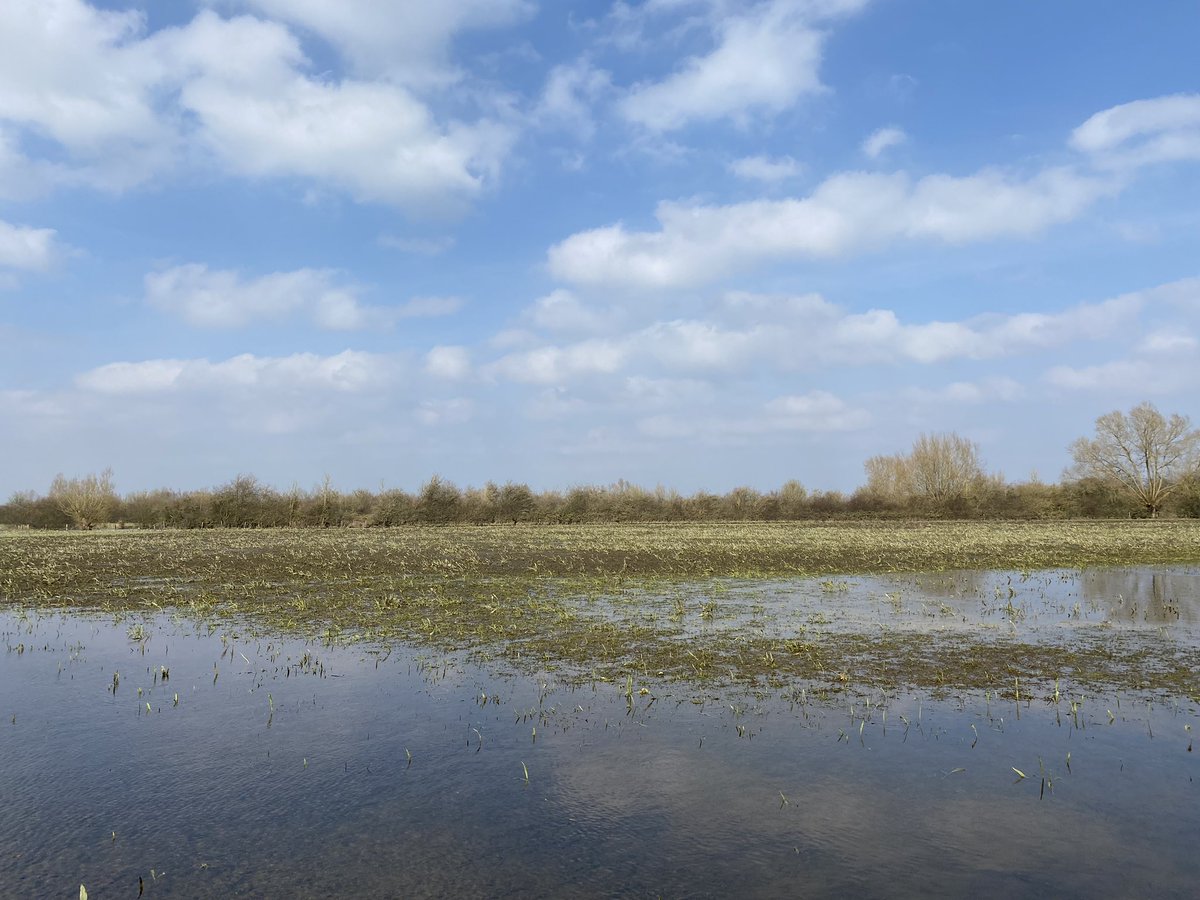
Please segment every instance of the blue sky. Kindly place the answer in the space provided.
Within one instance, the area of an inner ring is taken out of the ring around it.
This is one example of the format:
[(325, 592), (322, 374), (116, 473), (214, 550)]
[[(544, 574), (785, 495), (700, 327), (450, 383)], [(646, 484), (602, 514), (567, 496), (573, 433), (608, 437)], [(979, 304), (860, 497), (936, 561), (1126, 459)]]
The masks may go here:
[(1101, 414), (1146, 400), (1195, 418), (1200, 375), (1200, 6), (1183, 2), (938, 3), (919, 0), (653, 0), (609, 3), (551, 0), (206, 0), (160, 3), (9, 0), (0, 6), (0, 495), (111, 466), (119, 489), (211, 486), (248, 471), (277, 486), (416, 487), (435, 472), (462, 485), (515, 479), (543, 489), (618, 480), (722, 491), (743, 483), (767, 489), (795, 477), (811, 488), (852, 490), (869, 455), (904, 451), (921, 432), (954, 430), (978, 442), (987, 465), (1013, 479), (1060, 477), (1070, 444)]

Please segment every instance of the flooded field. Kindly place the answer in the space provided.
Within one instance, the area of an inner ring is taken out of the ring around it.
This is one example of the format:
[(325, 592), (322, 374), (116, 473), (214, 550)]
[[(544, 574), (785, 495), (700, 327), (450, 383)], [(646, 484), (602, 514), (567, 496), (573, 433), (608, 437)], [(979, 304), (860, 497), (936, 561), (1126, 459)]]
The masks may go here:
[[(405, 644), (431, 653), (466, 652), (472, 661), (526, 673), (549, 672), (566, 681), (684, 680), (778, 690), (803, 682), (840, 690), (848, 683), (876, 689), (981, 690), (1016, 693), (1018, 684), (1049, 691), (1056, 681), (1089, 689), (1144, 688), (1167, 694), (1196, 696), (1200, 652), (1174, 591), (1192, 591), (1200, 550), (1200, 521), (1173, 522), (758, 524), (720, 525), (393, 529), (382, 530), (45, 533), (0, 535), (0, 601), (30, 607), (147, 615), (170, 609), (193, 621), (232, 622), (263, 635), (291, 634), (332, 643)], [(1099, 585), (1100, 572), (1133, 566), (1153, 567), (1127, 577), (1159, 579), (1135, 599), (1121, 583)], [(1184, 640), (1143, 639), (1143, 632), (1161, 627)]]
[[(0, 896), (109, 897), (290, 896), (902, 896), (1062, 897), (1193, 896), (1199, 879), (1200, 783), (1193, 738), (1200, 725), (1200, 568), (1185, 564), (1106, 568), (620, 581), (581, 584), (561, 577), (523, 587), (529, 605), (479, 617), (496, 624), (533, 618), (537, 625), (470, 640), (428, 616), (431, 634), (349, 625), (336, 615), (295, 622), (222, 606), (218, 590), (198, 576), (168, 585), (177, 594), (208, 591), (212, 601), (147, 608), (162, 581), (131, 582), (120, 561), (85, 575), (61, 559), (43, 577), (75, 585), (58, 605), (21, 594), (11, 568), (0, 629)], [(277, 601), (286, 594), (264, 577), (258, 592)], [(475, 582), (476, 605), (502, 602)], [(287, 596), (311, 604), (313, 592), (290, 590)], [(382, 596), (364, 585), (364, 608)]]

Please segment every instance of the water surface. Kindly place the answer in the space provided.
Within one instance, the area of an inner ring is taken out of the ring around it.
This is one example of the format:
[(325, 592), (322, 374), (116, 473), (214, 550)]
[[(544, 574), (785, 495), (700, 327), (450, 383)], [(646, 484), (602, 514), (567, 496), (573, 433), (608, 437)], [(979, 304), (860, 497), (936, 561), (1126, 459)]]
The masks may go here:
[[(836, 896), (1192, 896), (1199, 881), (1200, 786), (1192, 736), (1199, 725), (1195, 700), (1125, 690), (1096, 695), (1072, 689), (1015, 700), (977, 691), (947, 695), (798, 685), (758, 689), (637, 678), (632, 685), (502, 669), (422, 648), (329, 645), (163, 616), (115, 619), (11, 609), (0, 619), (0, 896), (76, 896), (81, 882), (95, 898), (137, 896), (140, 880), (148, 897), (249, 896)], [(777, 627), (780, 616), (817, 632), (835, 628), (987, 629), (1032, 640), (1071, 640), (1079, 631), (1195, 647), (1200, 595), (1194, 570), (976, 573), (684, 587), (687, 604), (718, 603), (712, 617), (691, 619), (694, 628)], [(638, 614), (630, 597), (607, 599), (614, 615)]]

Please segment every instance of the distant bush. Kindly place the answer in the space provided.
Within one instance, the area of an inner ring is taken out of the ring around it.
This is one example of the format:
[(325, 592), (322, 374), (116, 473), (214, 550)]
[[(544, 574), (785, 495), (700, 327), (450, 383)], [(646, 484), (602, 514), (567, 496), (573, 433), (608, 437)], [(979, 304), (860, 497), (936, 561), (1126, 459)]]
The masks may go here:
[[(434, 475), (414, 494), (398, 489), (341, 493), (327, 479), (312, 489), (277, 490), (246, 474), (212, 489), (187, 491), (160, 489), (110, 497), (106, 519), (142, 528), (376, 527), (414, 525), (546, 523), (555, 524), (745, 521), (796, 521), (826, 519), (976, 518), (982, 519), (1132, 518), (1148, 515), (1135, 499), (1109, 482), (1088, 478), (1051, 485), (1039, 482), (1005, 483), (995, 476), (973, 477), (968, 491), (954, 491), (938, 497), (882, 490), (870, 483), (849, 495), (834, 491), (808, 491), (796, 480), (768, 493), (745, 485), (723, 494), (702, 491), (686, 496), (661, 486), (649, 490), (622, 480), (610, 486), (580, 485), (565, 491), (534, 492), (528, 485), (512, 482), (463, 488)], [(63, 509), (58, 498), (21, 491), (0, 506), (0, 525), (50, 529), (67, 527), (75, 521)], [(1180, 485), (1163, 511), (1164, 515), (1200, 517), (1200, 476)]]

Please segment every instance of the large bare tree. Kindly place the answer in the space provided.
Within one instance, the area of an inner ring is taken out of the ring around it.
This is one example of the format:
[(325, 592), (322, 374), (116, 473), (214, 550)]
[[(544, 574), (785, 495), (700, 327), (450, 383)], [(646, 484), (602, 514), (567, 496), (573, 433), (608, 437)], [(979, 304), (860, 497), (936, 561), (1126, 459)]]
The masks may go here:
[(1200, 430), (1191, 430), (1189, 418), (1175, 414), (1166, 419), (1152, 403), (1143, 402), (1125, 414), (1115, 410), (1096, 419), (1096, 437), (1078, 439), (1069, 447), (1075, 463), (1069, 473), (1077, 477), (1094, 477), (1119, 486), (1131, 493), (1153, 518), (1157, 516), (1167, 498), (1189, 474), (1195, 473), (1200, 462)]
[(117, 500), (113, 486), (111, 469), (107, 469), (99, 475), (90, 474), (81, 478), (68, 479), (62, 474), (57, 475), (53, 481), (48, 495), (65, 515), (78, 527), (90, 529), (99, 523), (108, 521)]
[(988, 481), (980, 459), (978, 445), (955, 433), (929, 435), (921, 434), (914, 443), (911, 453), (872, 457), (865, 462), (868, 490), (880, 496), (897, 501), (920, 498), (939, 504), (971, 495)]

